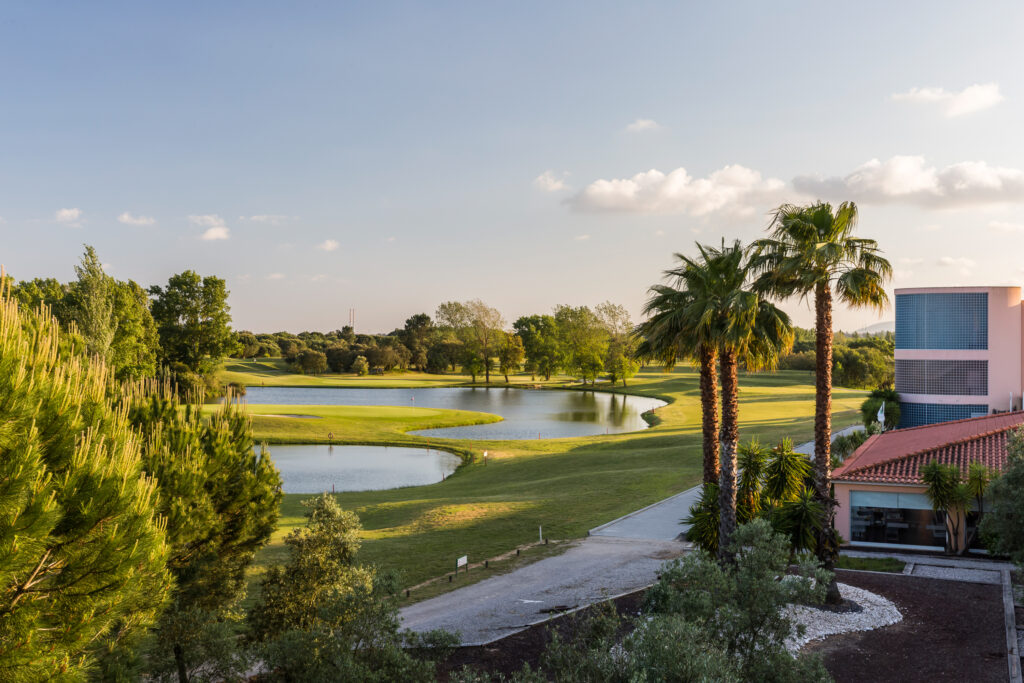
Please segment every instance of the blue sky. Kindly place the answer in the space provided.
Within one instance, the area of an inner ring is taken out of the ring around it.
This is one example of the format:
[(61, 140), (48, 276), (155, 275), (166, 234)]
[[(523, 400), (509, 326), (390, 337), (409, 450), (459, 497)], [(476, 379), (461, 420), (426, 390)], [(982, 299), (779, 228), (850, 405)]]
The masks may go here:
[[(861, 233), (878, 239), (898, 271), (893, 285), (1022, 284), (1024, 236), (1024, 73), (1024, 7), (1017, 3), (689, 3), (195, 3), (11, 2), (0, 21), (0, 259), (14, 276), (71, 278), (84, 242), (95, 246), (111, 274), (149, 285), (187, 268), (227, 278), (236, 326), (260, 330), (335, 329), (355, 306), (360, 330), (387, 331), (445, 299), (483, 298), (511, 319), (560, 304), (624, 303), (637, 317), (647, 292), (676, 251), (693, 252), (693, 242), (761, 235), (769, 208), (783, 201), (854, 199), (861, 208)], [(838, 311), (837, 325), (851, 330), (877, 320), (874, 313)], [(802, 325), (812, 321), (806, 305), (787, 306)]]

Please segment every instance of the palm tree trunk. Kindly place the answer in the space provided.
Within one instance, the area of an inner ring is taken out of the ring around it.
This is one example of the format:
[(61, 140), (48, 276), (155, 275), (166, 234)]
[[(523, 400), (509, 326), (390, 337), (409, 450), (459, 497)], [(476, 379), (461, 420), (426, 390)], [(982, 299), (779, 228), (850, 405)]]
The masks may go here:
[[(827, 571), (833, 572), (838, 551), (834, 530), (835, 502), (830, 490), (832, 364), (833, 349), (832, 296), (828, 282), (820, 282), (816, 288), (815, 296), (816, 318), (816, 376), (814, 482), (816, 497), (823, 507), (825, 514), (817, 545), (817, 557)], [(837, 604), (842, 601), (834, 574), (827, 591), (826, 603)]]
[(734, 556), (726, 550), (737, 524), (736, 515), (736, 483), (738, 432), (738, 411), (737, 360), (735, 352), (730, 350), (723, 350), (720, 355), (722, 412), (721, 429), (721, 468), (719, 488), (719, 499), (720, 519), (718, 559), (722, 562), (733, 562)]
[(716, 371), (717, 354), (715, 348), (708, 346), (702, 346), (699, 353), (700, 373), (700, 386), (702, 417), (703, 457), (703, 483), (712, 483), (717, 485), (719, 481), (719, 441), (718, 394)]

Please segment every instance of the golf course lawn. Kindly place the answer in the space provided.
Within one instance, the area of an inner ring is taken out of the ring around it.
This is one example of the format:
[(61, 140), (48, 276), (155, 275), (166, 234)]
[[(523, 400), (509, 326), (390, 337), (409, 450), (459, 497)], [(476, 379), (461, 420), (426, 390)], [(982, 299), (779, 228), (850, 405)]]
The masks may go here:
[[(672, 402), (656, 410), (656, 426), (639, 432), (582, 438), (516, 441), (453, 440), (405, 435), (404, 431), (432, 426), (465, 424), (495, 419), (479, 413), (400, 407), (350, 406), (251, 406), (257, 440), (272, 442), (324, 442), (328, 431), (334, 432), (334, 442), (420, 445), (444, 448), (462, 455), (467, 462), (443, 483), (382, 491), (337, 493), (340, 505), (359, 514), (364, 530), (360, 561), (402, 572), (402, 585), (410, 586), (450, 571), (457, 557), (467, 554), (473, 563), (536, 540), (541, 524), (547, 537), (564, 540), (584, 536), (589, 529), (699, 483), (702, 474), (698, 374), (693, 368), (683, 368), (667, 373), (648, 369), (630, 381), (629, 393), (660, 397)], [(813, 437), (814, 390), (811, 373), (790, 371), (773, 374), (741, 374), (740, 387), (741, 439), (757, 438), (771, 445), (788, 436), (797, 444)], [(282, 502), (280, 523), (270, 545), (259, 554), (253, 578), (269, 563), (285, 560), (284, 535), (303, 523), (303, 494), (287, 494)], [(836, 388), (833, 395), (833, 425), (836, 429), (859, 421), (859, 405), (865, 397), (864, 391)], [(319, 420), (269, 416), (289, 414), (318, 416)], [(480, 456), (484, 449), (490, 451), (486, 466)]]
[[(229, 358), (221, 368), (220, 377), (223, 381), (251, 386), (326, 387), (405, 388), (473, 385), (472, 376), (459, 374), (434, 374), (414, 372), (405, 372), (360, 376), (349, 373), (342, 374), (328, 373), (317, 375), (304, 375), (293, 372), (282, 357), (242, 360)], [(570, 384), (573, 380), (566, 376), (554, 376), (548, 381), (523, 374), (509, 377), (510, 383), (516, 385), (543, 385), (554, 386)], [(504, 385), (504, 377), (492, 371), (491, 377), (492, 385)], [(479, 374), (476, 385), (483, 385), (484, 376)]]

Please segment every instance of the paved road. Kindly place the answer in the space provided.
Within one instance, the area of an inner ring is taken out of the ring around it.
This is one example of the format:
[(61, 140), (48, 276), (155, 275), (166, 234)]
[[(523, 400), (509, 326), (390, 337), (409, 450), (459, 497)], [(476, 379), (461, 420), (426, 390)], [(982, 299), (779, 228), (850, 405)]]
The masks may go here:
[[(401, 610), (402, 625), (415, 631), (424, 631), (439, 628), (459, 632), (465, 645), (485, 644), (514, 633), (549, 617), (543, 609), (580, 607), (643, 588), (653, 583), (660, 567), (667, 560), (681, 555), (691, 546), (679, 540), (687, 528), (680, 523), (699, 496), (700, 488), (695, 487), (591, 530), (588, 537), (577, 542), (564, 554), (544, 559), (511, 572), (412, 605)], [(813, 451), (813, 442), (799, 445), (796, 450), (807, 453)]]

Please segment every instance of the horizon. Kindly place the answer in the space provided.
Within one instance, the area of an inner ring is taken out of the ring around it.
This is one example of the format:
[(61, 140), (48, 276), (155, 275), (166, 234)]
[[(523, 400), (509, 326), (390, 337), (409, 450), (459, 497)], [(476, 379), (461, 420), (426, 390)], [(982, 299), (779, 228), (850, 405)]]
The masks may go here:
[[(9, 67), (0, 77), (10, 106), (0, 109), (7, 154), (0, 166), (0, 259), (16, 279), (71, 279), (84, 242), (95, 246), (110, 275), (150, 286), (186, 269), (227, 279), (235, 327), (255, 331), (338, 330), (355, 307), (358, 329), (387, 332), (444, 301), (480, 298), (511, 320), (566, 304), (622, 303), (637, 321), (649, 286), (660, 281), (675, 252), (693, 253), (693, 243), (760, 237), (773, 207), (785, 201), (857, 201), (861, 236), (875, 238), (897, 271), (889, 288), (960, 285), (1021, 285), (1024, 271), (1014, 257), (1023, 246), (1024, 142), (1012, 134), (1023, 117), (1020, 32), (1024, 7), (1004, 1), (973, 12), (954, 3), (825, 7), (807, 4), (687, 7), (647, 1), (626, 7), (578, 3), (497, 8), (460, 3), (342, 7), (180, 3), (172, 8), (121, 5), (9, 8), (0, 54)], [(893, 319), (893, 312), (852, 311), (836, 306), (835, 328), (852, 331)], [(810, 308), (794, 300), (782, 306), (802, 328), (813, 324)]]

